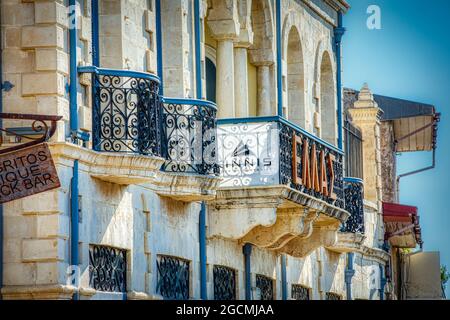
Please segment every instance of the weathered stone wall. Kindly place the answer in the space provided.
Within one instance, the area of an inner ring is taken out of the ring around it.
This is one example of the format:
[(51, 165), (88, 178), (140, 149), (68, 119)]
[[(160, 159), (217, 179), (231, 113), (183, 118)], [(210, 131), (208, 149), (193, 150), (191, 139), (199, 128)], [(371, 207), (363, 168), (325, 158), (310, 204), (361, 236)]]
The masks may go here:
[(154, 1), (138, 0), (99, 0), (99, 22), (100, 44), (100, 61), (101, 67), (117, 69), (123, 69), (156, 73), (157, 60), (156, 55), (156, 42), (155, 7)]
[[(68, 65), (67, 44), (68, 31), (67, 10), (59, 1), (30, 1), (24, 2), (18, 1), (2, 1), (2, 25), (3, 41), (2, 45), (3, 59), (3, 81), (9, 81), (15, 86), (12, 90), (3, 93), (3, 112), (18, 112), (27, 113), (61, 115), (64, 121), (59, 123), (55, 140), (64, 141), (66, 135), (65, 124), (68, 120), (69, 111), (68, 102), (65, 90), (69, 71)], [(21, 126), (16, 121), (13, 126)], [(6, 127), (8, 122), (4, 121)]]
[(383, 197), (383, 201), (392, 203), (396, 203), (398, 201), (397, 192), (397, 185), (396, 160), (396, 156), (394, 142), (394, 134), (393, 123), (388, 121), (383, 121), (381, 124), (381, 152), (383, 161), (381, 165), (382, 174), (383, 178), (382, 183)]

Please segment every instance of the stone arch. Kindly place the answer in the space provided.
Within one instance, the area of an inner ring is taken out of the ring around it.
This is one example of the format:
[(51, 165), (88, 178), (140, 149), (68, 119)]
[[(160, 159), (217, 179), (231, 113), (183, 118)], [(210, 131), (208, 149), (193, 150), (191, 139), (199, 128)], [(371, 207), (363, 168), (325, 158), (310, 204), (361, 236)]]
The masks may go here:
[(253, 42), (248, 50), (250, 63), (257, 68), (257, 115), (262, 116), (269, 116), (274, 114), (275, 110), (276, 92), (275, 47), (274, 34), (275, 36), (274, 22), (274, 18), (270, 0), (253, 0), (251, 8), (251, 23), (253, 34)]
[(300, 30), (304, 30), (303, 21), (297, 11), (290, 9), (283, 20), (282, 35), (283, 93), (283, 112), (284, 116), (294, 123), (307, 130), (309, 130), (311, 119), (308, 115), (308, 106), (306, 98), (306, 76), (307, 78), (305, 63), (305, 36)]
[(318, 100), (318, 104), (316, 110), (320, 116), (320, 137), (331, 144), (336, 145), (337, 143), (337, 105), (336, 82), (335, 80), (336, 70), (331, 48), (326, 46), (322, 40), (318, 47), (316, 59), (315, 76), (315, 96)]
[(253, 34), (253, 44), (249, 47), (250, 61), (251, 63), (256, 65), (267, 64), (272, 64), (275, 62), (274, 45), (274, 26), (273, 11), (269, 0), (252, 0), (251, 7), (251, 23)]
[(285, 57), (286, 68), (285, 89), (287, 97), (287, 102), (285, 106), (285, 115), (289, 120), (305, 129), (306, 127), (306, 117), (305, 94), (305, 78), (304, 69), (303, 50), (299, 32), (296, 26), (292, 26), (289, 31), (286, 37), (286, 48), (284, 57)]

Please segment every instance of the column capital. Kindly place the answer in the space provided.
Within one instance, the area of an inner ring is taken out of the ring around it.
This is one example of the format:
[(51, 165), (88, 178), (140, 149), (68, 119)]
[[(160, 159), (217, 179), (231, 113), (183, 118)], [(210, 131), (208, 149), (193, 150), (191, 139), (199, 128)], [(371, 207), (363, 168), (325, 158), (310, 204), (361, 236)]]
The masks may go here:
[(237, 41), (239, 37), (241, 27), (239, 21), (238, 11), (237, 0), (229, 0), (225, 1), (221, 0), (212, 0), (212, 7), (209, 11), (207, 22), (212, 32), (212, 36), (214, 39), (219, 41), (224, 40), (228, 40)]
[(252, 30), (247, 28), (243, 29), (241, 27), (240, 31), (239, 36), (236, 43), (235, 42), (235, 47), (240, 48), (249, 48), (253, 43), (253, 32)]
[(254, 49), (250, 46), (249, 53), (250, 61), (253, 65), (258, 66), (270, 66), (274, 64), (275, 62), (275, 54), (273, 50), (274, 49), (269, 48), (265, 49)]

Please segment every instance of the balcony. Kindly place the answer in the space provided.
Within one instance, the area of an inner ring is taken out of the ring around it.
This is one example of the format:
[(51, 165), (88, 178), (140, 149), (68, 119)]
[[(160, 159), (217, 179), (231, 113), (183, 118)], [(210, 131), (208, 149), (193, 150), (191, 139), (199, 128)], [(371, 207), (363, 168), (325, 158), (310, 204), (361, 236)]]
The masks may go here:
[(344, 178), (344, 184), (345, 206), (346, 209), (351, 215), (347, 220), (340, 231), (344, 233), (364, 234), (365, 230), (364, 221), (364, 185), (362, 179), (352, 178)]
[[(295, 256), (303, 256), (318, 246), (335, 243), (336, 233), (342, 223), (346, 221), (349, 215), (345, 208), (343, 172), (343, 154), (340, 150), (280, 117), (274, 117), (218, 120), (218, 147), (222, 181), (215, 200), (210, 211), (210, 237), (221, 237), (234, 239), (270, 249), (288, 252)], [(302, 245), (306, 251), (298, 250), (298, 245)], [(307, 246), (306, 239), (310, 242)]]
[(165, 160), (161, 170), (164, 172), (156, 182), (158, 186), (156, 192), (163, 196), (168, 196), (181, 201), (212, 200), (219, 183), (219, 168), (217, 164), (217, 154), (216, 137), (217, 133), (216, 120), (217, 109), (214, 103), (207, 101), (191, 99), (177, 99), (163, 98), (162, 111), (162, 155)]
[(331, 247), (328, 248), (333, 251), (339, 252), (364, 251), (363, 243), (365, 239), (364, 208), (364, 185), (362, 180), (357, 178), (344, 178), (344, 186), (345, 208), (350, 214), (350, 216), (344, 224), (343, 224), (339, 233), (337, 242)]
[(95, 164), (91, 170), (91, 175), (102, 180), (122, 184), (131, 184), (151, 182), (156, 186), (154, 190), (164, 196), (173, 197), (179, 200), (202, 200), (212, 198), (219, 181), (215, 155), (216, 151), (216, 108), (214, 104), (206, 101), (187, 99), (171, 99), (162, 97), (159, 93), (160, 82), (157, 76), (145, 73), (123, 70), (115, 70), (92, 67), (79, 67), (82, 82), (92, 84), (92, 148), (95, 152)]

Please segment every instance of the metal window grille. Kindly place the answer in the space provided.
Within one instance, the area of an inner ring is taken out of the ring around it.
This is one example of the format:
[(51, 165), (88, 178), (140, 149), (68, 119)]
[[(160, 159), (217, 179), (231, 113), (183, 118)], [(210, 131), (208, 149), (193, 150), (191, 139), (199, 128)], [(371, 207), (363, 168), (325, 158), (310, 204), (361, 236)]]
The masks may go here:
[(189, 281), (190, 271), (189, 262), (185, 260), (168, 256), (158, 256), (157, 261), (157, 292), (166, 299), (173, 300), (188, 300), (190, 288)]
[(327, 292), (326, 295), (326, 300), (342, 300), (342, 296), (335, 293), (329, 292)]
[(297, 300), (310, 300), (310, 292), (309, 288), (306, 287), (301, 285), (294, 284), (293, 286), (292, 284), (292, 291), (291, 293), (292, 299)]
[(347, 119), (346, 119), (344, 123), (344, 136), (345, 142), (344, 146), (345, 152), (345, 164), (346, 176), (358, 178), (363, 179), (363, 143), (362, 134), (360, 130), (356, 127)]
[(262, 275), (256, 275), (256, 287), (259, 288), (261, 295), (261, 300), (274, 300), (274, 296), (273, 279), (270, 278)]
[(126, 292), (126, 250), (123, 250), (105, 246), (91, 245), (89, 249), (89, 279), (90, 287), (96, 290), (106, 292)]
[(227, 267), (219, 266), (214, 266), (213, 270), (214, 280), (214, 300), (236, 300), (236, 274), (235, 270)]

